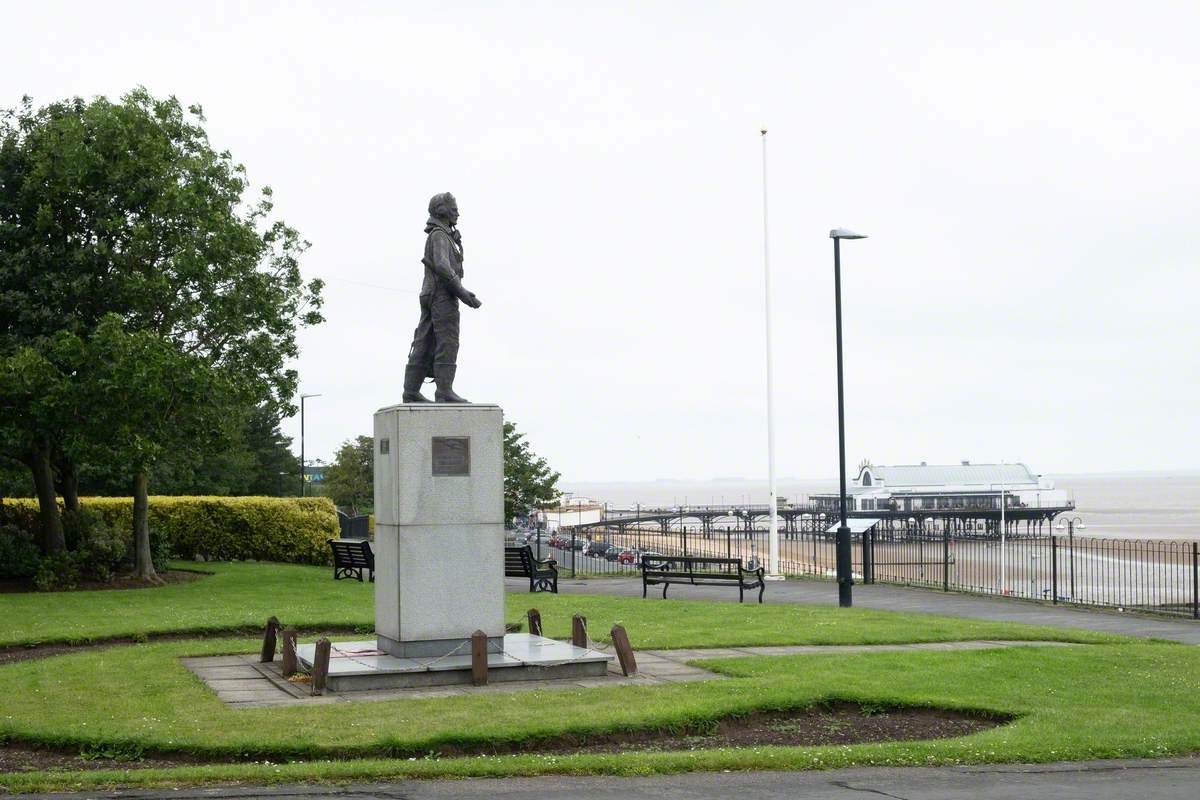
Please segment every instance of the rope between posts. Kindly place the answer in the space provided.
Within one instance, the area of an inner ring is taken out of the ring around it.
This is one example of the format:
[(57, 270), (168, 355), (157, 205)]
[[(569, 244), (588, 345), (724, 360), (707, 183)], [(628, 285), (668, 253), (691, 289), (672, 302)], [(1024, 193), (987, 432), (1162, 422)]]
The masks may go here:
[(359, 665), (374, 670), (378, 668), (360, 660), (351, 655), (349, 651), (343, 650), (331, 643), (331, 660), (334, 652), (338, 653), (342, 657), (347, 659)]
[(592, 639), (589, 632), (586, 618), (583, 618), (583, 627), (585, 635), (586, 649), (590, 651), (593, 650), (597, 652), (603, 653), (613, 646), (610, 644), (606, 646), (599, 643)]
[(457, 654), (466, 647), (471, 646), (471, 639), (466, 639), (455, 648), (449, 652), (427, 663), (416, 659), (412, 659), (425, 667), (427, 671), (443, 660)]

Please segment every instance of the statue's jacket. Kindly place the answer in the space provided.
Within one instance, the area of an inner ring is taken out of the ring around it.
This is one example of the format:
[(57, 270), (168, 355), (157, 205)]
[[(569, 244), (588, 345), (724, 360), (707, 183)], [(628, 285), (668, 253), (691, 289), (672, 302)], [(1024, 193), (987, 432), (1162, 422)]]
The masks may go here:
[(452, 298), (456, 302), (461, 296), (462, 291), (461, 279), (463, 275), (463, 252), (460, 233), (455, 229), (451, 229), (438, 219), (430, 218), (425, 228), (427, 239), (422, 263), (425, 267), (423, 283), (419, 294), (423, 297), (430, 295)]

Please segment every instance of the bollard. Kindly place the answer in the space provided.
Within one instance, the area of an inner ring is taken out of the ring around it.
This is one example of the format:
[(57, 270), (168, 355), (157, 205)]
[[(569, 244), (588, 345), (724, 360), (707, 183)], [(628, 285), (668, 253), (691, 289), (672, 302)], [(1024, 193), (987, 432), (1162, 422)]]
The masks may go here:
[(268, 663), (273, 661), (276, 647), (276, 633), (279, 627), (279, 622), (277, 618), (273, 616), (268, 619), (265, 629), (260, 658), (260, 663)]
[(472, 683), (476, 686), (483, 686), (488, 684), (488, 667), (487, 636), (482, 630), (476, 630), (471, 637), (471, 657)]
[(586, 618), (579, 614), (575, 614), (572, 619), (572, 644), (581, 648), (587, 648)]
[(626, 631), (622, 625), (618, 624), (611, 629), (611, 639), (616, 652), (624, 676), (628, 677), (637, 674), (637, 666), (633, 651)]
[(326, 637), (322, 637), (316, 641), (311, 677), (312, 681), (312, 696), (322, 695), (325, 689), (328, 673), (331, 649), (330, 641)]
[(530, 635), (542, 636), (542, 626), (540, 613), (536, 608), (527, 610), (527, 616), (529, 631)]
[(293, 675), (298, 671), (298, 667), (296, 651), (296, 641), (297, 633), (294, 628), (287, 628), (282, 631), (282, 674), (285, 679)]

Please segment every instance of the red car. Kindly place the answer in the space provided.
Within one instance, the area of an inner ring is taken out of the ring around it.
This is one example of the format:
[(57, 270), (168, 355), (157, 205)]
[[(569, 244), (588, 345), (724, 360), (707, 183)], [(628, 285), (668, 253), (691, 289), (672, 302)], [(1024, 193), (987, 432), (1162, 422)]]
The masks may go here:
[(634, 551), (630, 549), (625, 549), (620, 552), (617, 557), (617, 562), (623, 565), (636, 566), (638, 563), (638, 554)]

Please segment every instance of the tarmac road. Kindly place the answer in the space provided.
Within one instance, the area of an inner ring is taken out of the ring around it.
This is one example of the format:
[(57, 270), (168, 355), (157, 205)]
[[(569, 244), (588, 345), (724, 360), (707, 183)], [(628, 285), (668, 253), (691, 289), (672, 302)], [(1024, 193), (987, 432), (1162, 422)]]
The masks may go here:
[(447, 800), (454, 798), (489, 800), (697, 800), (707, 798), (762, 800), (869, 800), (888, 797), (903, 800), (1012, 800), (1038, 797), (1063, 800), (1194, 800), (1200, 796), (1200, 758), (1082, 762), (1041, 765), (1004, 765), (956, 768), (863, 768), (810, 772), (698, 773), (640, 778), (584, 777), (554, 777), (444, 781), (405, 781), (382, 784), (335, 786), (247, 787), (38, 795), (43, 798), (99, 797), (186, 800), (263, 797), (280, 800), (328, 797), (362, 800)]

